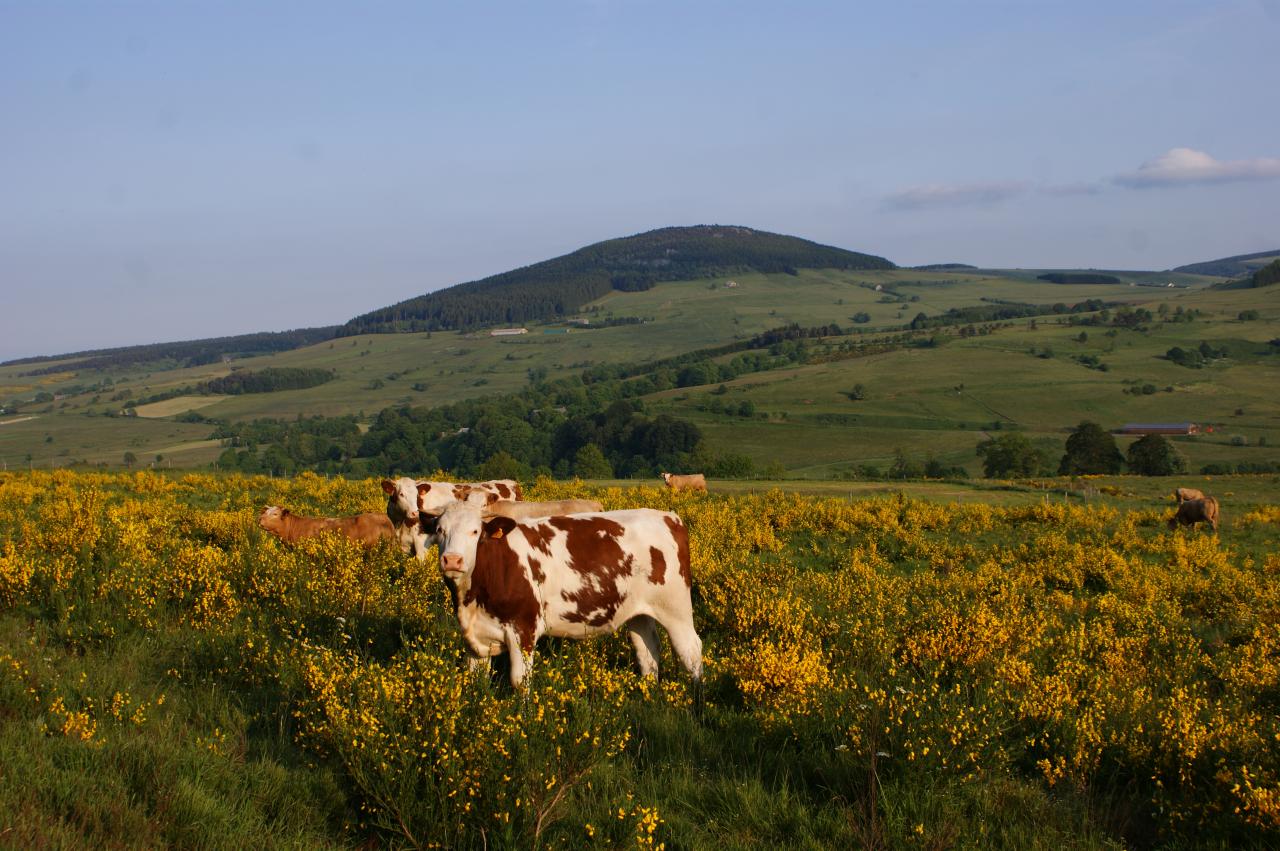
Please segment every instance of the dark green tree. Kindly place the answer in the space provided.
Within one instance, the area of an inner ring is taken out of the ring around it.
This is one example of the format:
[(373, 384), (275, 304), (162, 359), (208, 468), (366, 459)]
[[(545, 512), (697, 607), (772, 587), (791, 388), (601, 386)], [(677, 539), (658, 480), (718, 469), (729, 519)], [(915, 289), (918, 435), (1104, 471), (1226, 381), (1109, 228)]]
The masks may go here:
[(615, 473), (599, 447), (593, 443), (588, 443), (580, 448), (576, 453), (574, 459), (574, 472), (576, 476), (585, 479), (612, 479)]
[(1160, 435), (1150, 434), (1142, 437), (1129, 446), (1127, 457), (1127, 462), (1131, 472), (1146, 476), (1166, 476), (1184, 472), (1186, 468), (1185, 460), (1177, 451), (1172, 442)]
[(1010, 432), (977, 444), (977, 455), (983, 459), (984, 476), (991, 478), (1030, 477), (1047, 473), (1050, 469), (1049, 457), (1043, 450), (1033, 445), (1029, 439), (1022, 434), (1015, 432)]
[(1065, 452), (1061, 460), (1058, 471), (1059, 475), (1115, 474), (1120, 472), (1125, 461), (1116, 444), (1113, 436), (1096, 423), (1088, 421), (1082, 421), (1066, 441)]

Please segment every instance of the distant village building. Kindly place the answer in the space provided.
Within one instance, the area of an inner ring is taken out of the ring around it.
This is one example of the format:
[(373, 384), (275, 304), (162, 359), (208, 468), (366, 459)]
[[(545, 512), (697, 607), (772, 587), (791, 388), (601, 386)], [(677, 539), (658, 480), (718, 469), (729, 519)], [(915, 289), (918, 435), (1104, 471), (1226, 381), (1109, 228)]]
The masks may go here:
[(523, 327), (517, 328), (508, 328), (494, 329), (489, 331), (489, 336), (493, 337), (504, 336), (511, 336), (524, 334), (528, 334), (528, 329)]
[(1171, 435), (1194, 435), (1200, 433), (1200, 425), (1189, 422), (1183, 423), (1133, 423), (1125, 425), (1117, 431), (1121, 434), (1146, 435), (1150, 434)]
[(727, 288), (735, 288), (739, 286), (739, 285), (736, 281), (730, 280), (723, 285)]
[(876, 284), (874, 288), (875, 293), (876, 292), (882, 292), (883, 290), (883, 285), (881, 284)]

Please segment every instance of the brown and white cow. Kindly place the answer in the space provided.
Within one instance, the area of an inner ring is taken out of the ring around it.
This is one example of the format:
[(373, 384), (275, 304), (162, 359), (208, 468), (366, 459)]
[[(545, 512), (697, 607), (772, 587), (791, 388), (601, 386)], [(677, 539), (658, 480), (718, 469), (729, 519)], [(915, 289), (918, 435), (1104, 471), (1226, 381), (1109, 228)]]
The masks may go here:
[(655, 625), (662, 624), (680, 661), (697, 684), (702, 676), (701, 642), (693, 621), (688, 533), (680, 518), (673, 513), (641, 509), (547, 517), (523, 522), (504, 517), (484, 517), (478, 507), (455, 502), (438, 519), (442, 572), (454, 585), (459, 625), (470, 655), (482, 659), (508, 652), (512, 685), (519, 686), (525, 676), (537, 639), (544, 635), (581, 638), (613, 632), (624, 626), (629, 632), (642, 674), (657, 677), (660, 648)]
[(393, 525), (387, 516), (377, 513), (368, 513), (336, 518), (315, 518), (298, 515), (278, 506), (267, 506), (260, 515), (258, 520), (260, 527), (285, 541), (292, 542), (331, 531), (338, 531), (351, 539), (371, 547), (384, 539), (391, 540), (394, 536)]
[(661, 477), (669, 488), (674, 491), (688, 490), (693, 491), (708, 492), (704, 474), (699, 473), (695, 474), (679, 475), (662, 472)]
[(1169, 528), (1174, 529), (1179, 525), (1193, 526), (1199, 522), (1208, 522), (1216, 534), (1218, 529), (1219, 511), (1218, 501), (1212, 495), (1199, 499), (1191, 499), (1181, 503), (1176, 512), (1168, 521)]
[(1176, 502), (1180, 504), (1189, 500), (1196, 499), (1201, 499), (1205, 498), (1205, 494), (1199, 489), (1180, 487), (1175, 489), (1174, 494)]
[(396, 480), (383, 480), (380, 487), (388, 497), (387, 515), (395, 529), (396, 537), (404, 554), (416, 556), (419, 561), (425, 560), (427, 552), (434, 541), (433, 530), (424, 528), (421, 523), (422, 512), (438, 514), (452, 502), (461, 501), (480, 506), (499, 500), (522, 500), (522, 490), (515, 480), (493, 480), (484, 482), (456, 484), (447, 482), (419, 481), (405, 476)]

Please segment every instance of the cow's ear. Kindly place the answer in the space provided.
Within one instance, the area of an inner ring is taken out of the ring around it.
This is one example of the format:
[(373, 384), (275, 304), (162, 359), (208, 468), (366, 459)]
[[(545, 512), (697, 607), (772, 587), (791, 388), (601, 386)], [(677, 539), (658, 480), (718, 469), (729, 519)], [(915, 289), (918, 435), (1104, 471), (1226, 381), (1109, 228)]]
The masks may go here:
[(384, 493), (391, 496), (396, 490), (396, 486), (394, 482), (388, 479), (381, 480), (381, 487)]
[(512, 529), (516, 526), (516, 520), (506, 517), (494, 517), (484, 522), (483, 525), (482, 537), (488, 539), (499, 539), (510, 533)]
[(281, 517), (288, 516), (291, 514), (290, 510), (286, 508), (280, 510)]
[(430, 482), (418, 482), (417, 485), (417, 491), (419, 495), (424, 495), (430, 491), (432, 486)]

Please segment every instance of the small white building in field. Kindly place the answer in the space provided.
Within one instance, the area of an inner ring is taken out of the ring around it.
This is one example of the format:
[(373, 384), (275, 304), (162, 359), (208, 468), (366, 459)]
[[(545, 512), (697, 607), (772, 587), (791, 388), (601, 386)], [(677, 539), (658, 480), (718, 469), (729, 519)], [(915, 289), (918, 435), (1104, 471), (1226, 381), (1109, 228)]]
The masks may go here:
[(523, 327), (517, 328), (509, 328), (493, 329), (489, 331), (489, 336), (494, 337), (519, 335), (528, 333), (528, 329)]
[(739, 286), (736, 281), (730, 280), (723, 285), (727, 288), (735, 288)]

